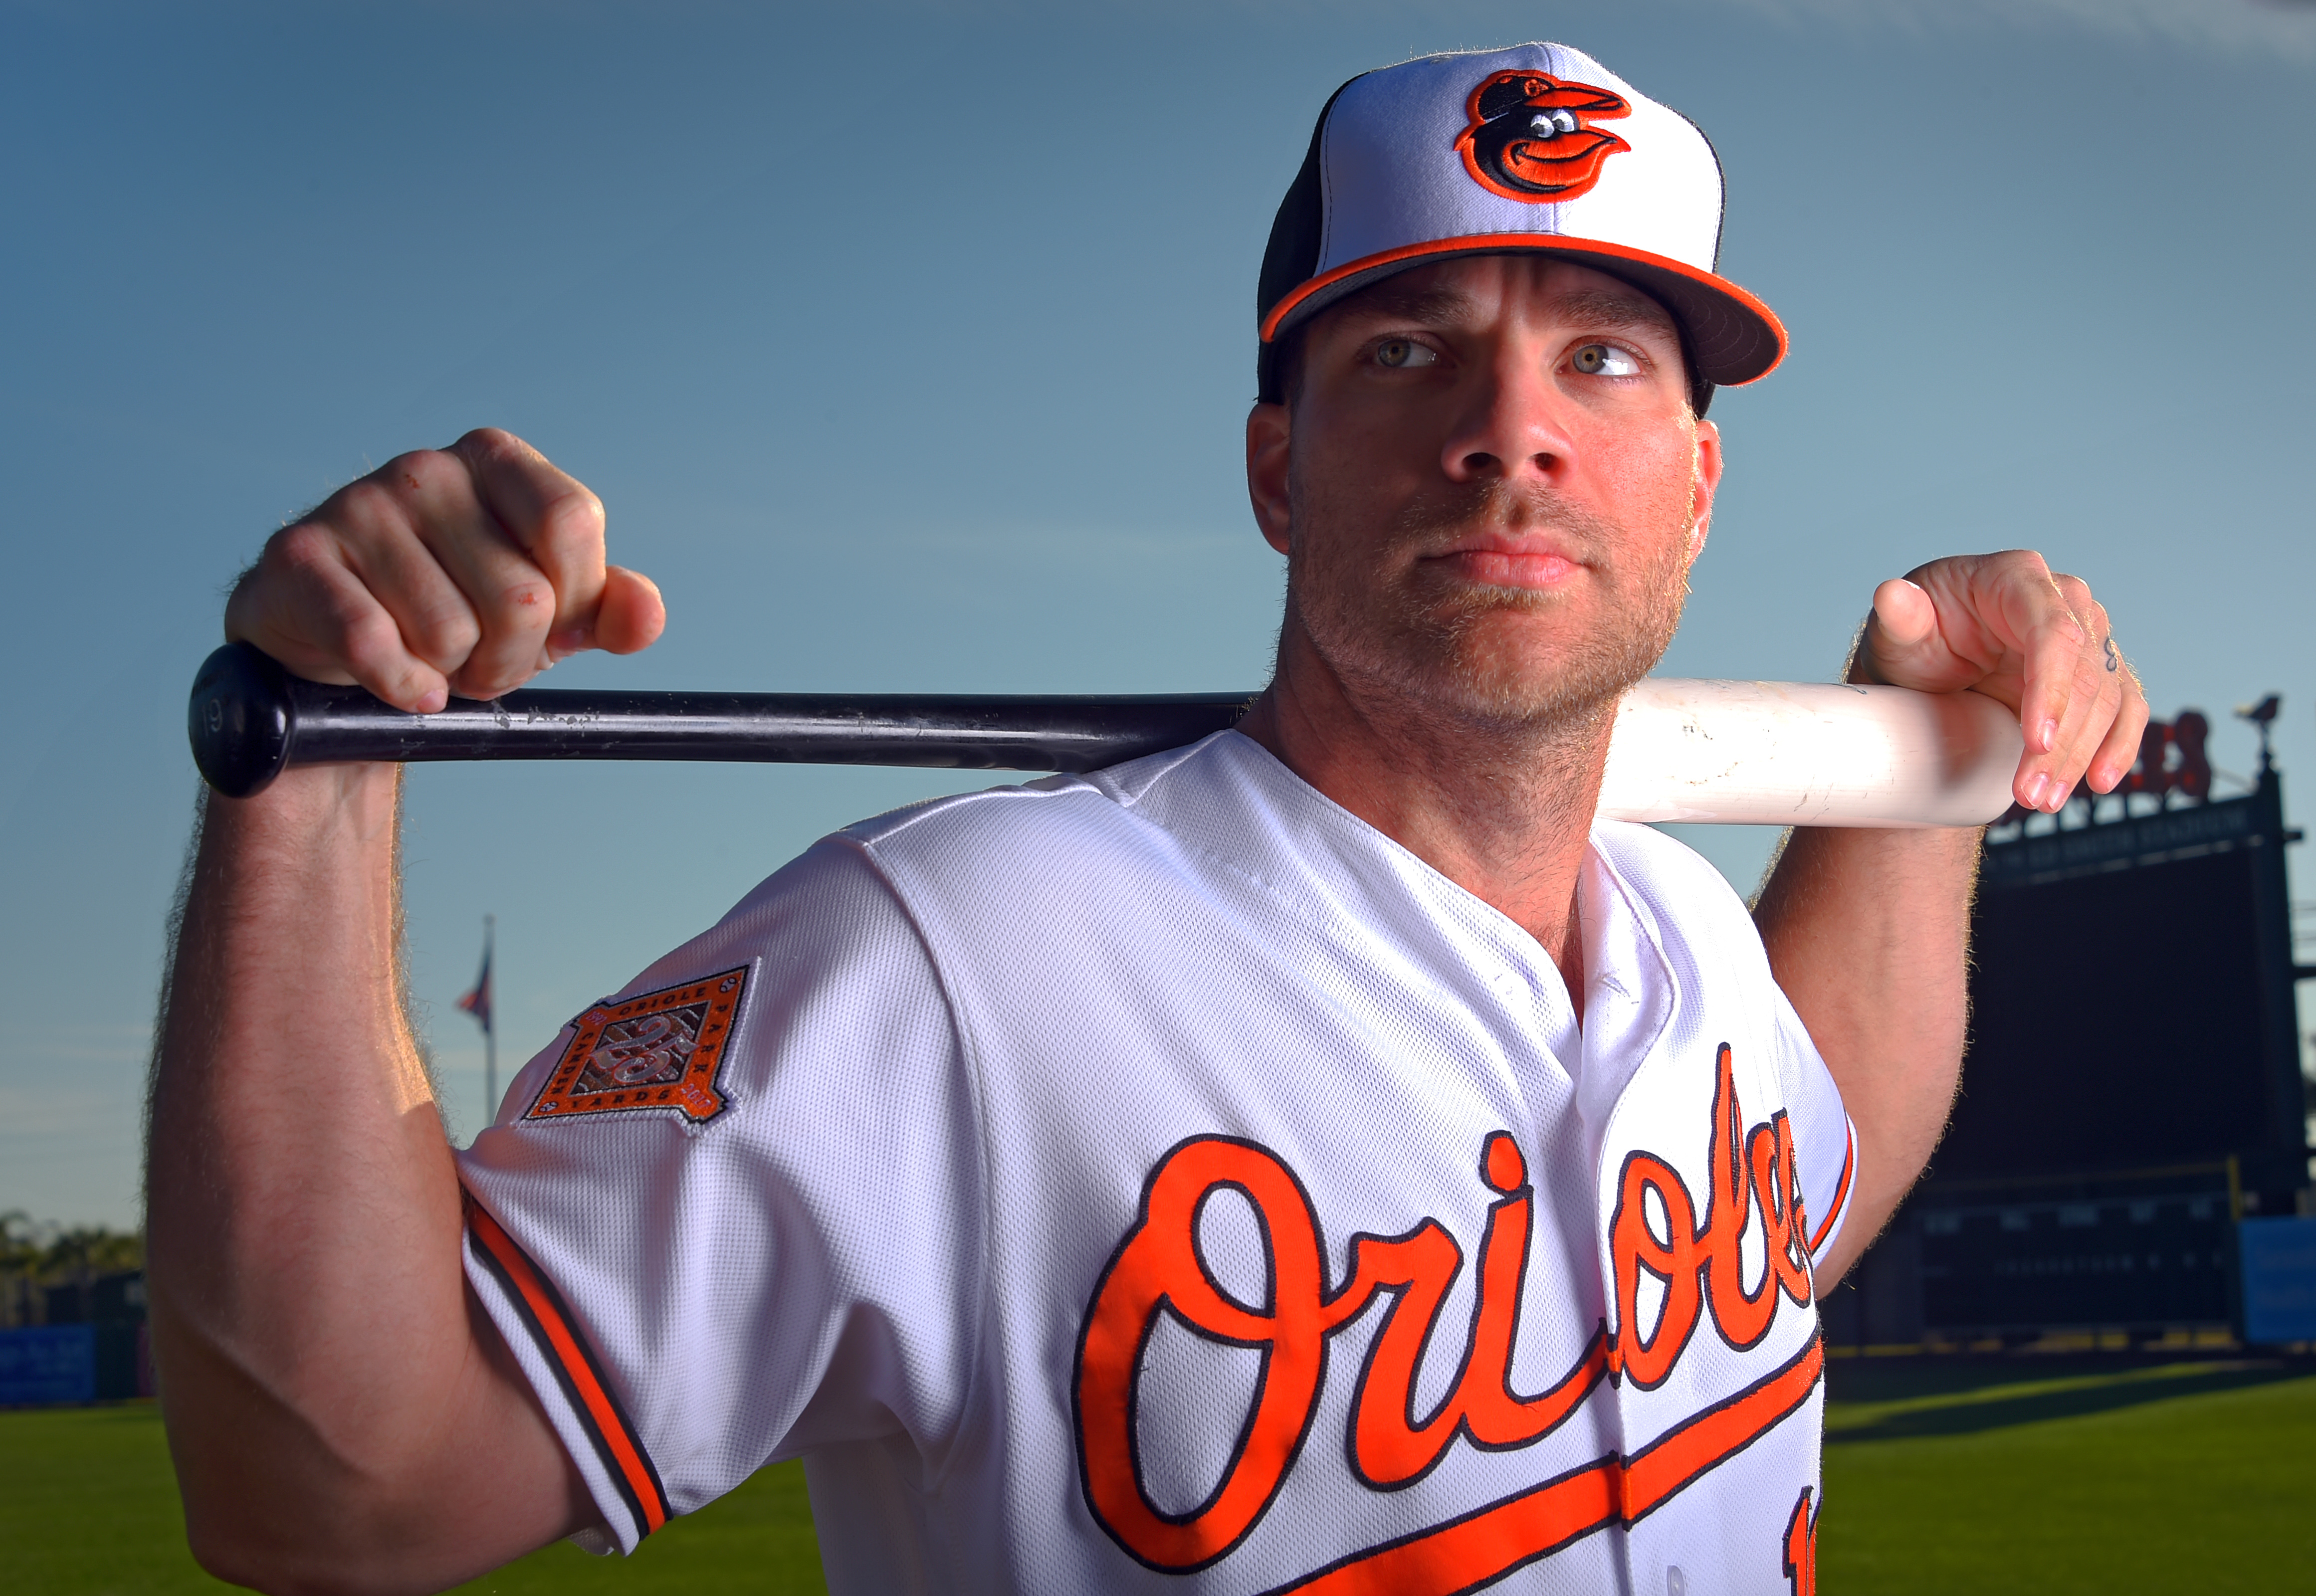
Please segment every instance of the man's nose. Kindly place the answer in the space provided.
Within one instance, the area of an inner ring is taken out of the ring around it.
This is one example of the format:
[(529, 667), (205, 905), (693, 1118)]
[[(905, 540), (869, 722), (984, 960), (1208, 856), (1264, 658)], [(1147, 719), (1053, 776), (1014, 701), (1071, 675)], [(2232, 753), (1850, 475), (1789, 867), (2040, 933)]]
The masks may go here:
[(1459, 406), (1442, 447), (1440, 465), (1450, 480), (1553, 478), (1568, 461), (1571, 444), (1564, 423), (1566, 404), (1544, 351), (1514, 340), (1493, 350), (1456, 390)]

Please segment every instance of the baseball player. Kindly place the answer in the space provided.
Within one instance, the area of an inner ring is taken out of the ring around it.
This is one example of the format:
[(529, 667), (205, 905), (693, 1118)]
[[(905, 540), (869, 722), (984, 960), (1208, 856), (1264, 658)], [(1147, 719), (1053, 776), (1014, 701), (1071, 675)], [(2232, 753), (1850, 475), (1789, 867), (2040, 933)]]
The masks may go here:
[[(1290, 570), (1276, 678), (1239, 730), (1114, 769), (921, 805), (830, 836), (748, 894), (722, 922), (582, 1012), (531, 1062), (469, 1154), (448, 1152), (397, 994), (392, 768), (301, 768), (249, 801), (210, 800), (170, 985), (151, 1146), (154, 1326), (194, 1549), (222, 1575), (270, 1588), (437, 1589), (562, 1535), (624, 1550), (779, 1458), (805, 1458), (831, 1588), (856, 1592), (1808, 1592), (1818, 1516), (1822, 1350), (1814, 1303), (1888, 1216), (1937, 1138), (1959, 1068), (1973, 833), (1795, 833), (1752, 914), (1706, 865), (1652, 829), (1592, 821), (1615, 702), (1670, 639), (1723, 470), (1712, 388), (1762, 376), (1784, 350), (1777, 318), (1715, 269), (1722, 180), (1703, 134), (1582, 53), (1541, 44), (1416, 60), (1354, 78), (1327, 103), (1263, 256), (1247, 472), (1255, 519)], [(573, 649), (648, 645), (664, 613), (647, 580), (606, 563), (595, 499), (516, 440), (488, 432), (392, 462), (274, 539), (229, 602), (226, 629), (316, 679), (356, 681), (409, 709), (499, 693)], [(2000, 697), (2026, 727), (2018, 800), (2054, 811), (2079, 780), (2107, 791), (2134, 758), (2146, 707), (2084, 584), (2021, 553), (1939, 560), (1877, 590), (1853, 677)]]

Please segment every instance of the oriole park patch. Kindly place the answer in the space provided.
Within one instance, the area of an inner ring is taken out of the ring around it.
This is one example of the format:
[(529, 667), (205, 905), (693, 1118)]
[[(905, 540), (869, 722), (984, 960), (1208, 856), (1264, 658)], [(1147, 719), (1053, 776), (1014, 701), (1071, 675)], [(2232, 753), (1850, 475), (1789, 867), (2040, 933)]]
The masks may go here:
[(728, 1106), (718, 1075), (748, 972), (745, 966), (687, 984), (593, 1005), (575, 1021), (576, 1032), (524, 1118), (528, 1120), (560, 1119), (600, 1114), (673, 1110), (693, 1124), (704, 1124)]

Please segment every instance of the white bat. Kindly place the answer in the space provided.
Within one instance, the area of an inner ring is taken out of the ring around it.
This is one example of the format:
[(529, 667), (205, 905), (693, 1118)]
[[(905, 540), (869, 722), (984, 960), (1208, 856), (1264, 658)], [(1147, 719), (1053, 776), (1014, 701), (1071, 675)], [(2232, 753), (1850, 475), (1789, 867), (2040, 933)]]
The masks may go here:
[(1997, 701), (1974, 692), (1929, 694), (1894, 687), (1651, 678), (1632, 689), (1618, 709), (1599, 807), (1607, 817), (1644, 821), (1862, 827), (1978, 826), (2007, 810), (2025, 742), (2016, 716)]

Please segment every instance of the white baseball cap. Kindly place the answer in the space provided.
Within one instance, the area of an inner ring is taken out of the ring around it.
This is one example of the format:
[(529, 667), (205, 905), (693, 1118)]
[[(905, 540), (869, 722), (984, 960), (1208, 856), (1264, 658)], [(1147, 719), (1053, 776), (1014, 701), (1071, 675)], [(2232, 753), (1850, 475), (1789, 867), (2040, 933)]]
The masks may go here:
[(1460, 255), (1545, 250), (1622, 279), (1663, 304), (1681, 330), (1700, 412), (1715, 384), (1745, 384), (1767, 373), (1785, 354), (1786, 334), (1777, 317), (1754, 295), (1716, 272), (1724, 190), (1717, 156), (1701, 129), (1678, 112), (1641, 94), (1581, 51), (1540, 41), (1504, 49), (1430, 56), (1358, 76), (1339, 88), (1322, 110), (1305, 160), (1276, 215), (1258, 288), (1260, 395), (1280, 399), (1276, 340), (1332, 303), (1388, 275)]

